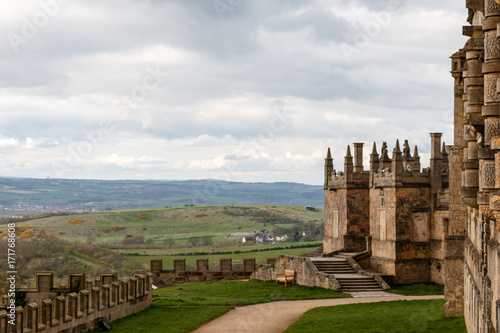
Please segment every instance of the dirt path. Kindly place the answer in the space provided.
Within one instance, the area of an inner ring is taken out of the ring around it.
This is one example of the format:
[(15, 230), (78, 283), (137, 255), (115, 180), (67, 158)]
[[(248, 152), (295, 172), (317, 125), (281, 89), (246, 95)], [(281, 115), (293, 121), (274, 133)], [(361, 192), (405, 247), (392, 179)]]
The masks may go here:
[(350, 298), (310, 300), (290, 301), (285, 301), (259, 304), (241, 307), (239, 307), (212, 321), (202, 326), (194, 332), (197, 333), (252, 333), (256, 332), (271, 333), (281, 333), (303, 315), (306, 311), (317, 307), (359, 303), (368, 303), (385, 301), (406, 300), (443, 299), (445, 296), (404, 296), (393, 295), (382, 297)]

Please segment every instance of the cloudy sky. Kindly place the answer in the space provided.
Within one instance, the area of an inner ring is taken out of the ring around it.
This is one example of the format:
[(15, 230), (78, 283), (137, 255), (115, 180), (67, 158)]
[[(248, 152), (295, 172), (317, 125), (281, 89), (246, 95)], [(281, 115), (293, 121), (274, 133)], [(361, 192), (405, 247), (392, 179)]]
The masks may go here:
[(465, 1), (349, 0), (25, 0), (2, 2), (0, 21), (0, 176), (46, 178), (147, 179), (218, 179), (255, 182), (289, 181), (322, 185), (324, 156), (331, 146), (336, 170), (342, 170), (347, 143), (365, 142), (368, 155), (373, 142), (387, 141), (391, 151), (397, 138), (417, 144), (424, 158), (430, 147), (429, 132), (440, 131), (446, 143), (452, 143), (452, 106), (453, 92), (449, 56), (464, 44), (460, 26), (467, 24)]

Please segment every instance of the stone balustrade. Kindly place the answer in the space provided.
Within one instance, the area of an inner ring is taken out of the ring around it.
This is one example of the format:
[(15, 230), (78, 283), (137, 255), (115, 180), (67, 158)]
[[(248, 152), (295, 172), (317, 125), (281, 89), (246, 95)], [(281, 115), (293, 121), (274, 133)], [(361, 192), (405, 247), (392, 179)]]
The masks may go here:
[[(133, 278), (116, 279), (116, 275), (108, 274), (102, 274), (101, 278), (93, 281), (85, 279), (85, 274), (69, 274), (68, 279), (68, 287), (62, 286), (56, 287), (52, 284), (53, 276), (51, 272), (39, 272), (37, 275), (36, 288), (19, 290), (26, 292), (30, 301), (25, 307), (17, 307), (13, 310), (7, 309), (9, 299), (6, 295), (1, 298), (0, 309), (0, 333), (21, 332), (25, 333), (36, 332), (48, 333), (63, 332), (83, 332), (96, 327), (98, 321), (105, 317), (110, 321), (141, 311), (151, 305), (152, 299), (152, 274), (148, 272), (135, 273)], [(57, 296), (61, 292), (64, 296)], [(31, 299), (38, 299), (36, 302)]]

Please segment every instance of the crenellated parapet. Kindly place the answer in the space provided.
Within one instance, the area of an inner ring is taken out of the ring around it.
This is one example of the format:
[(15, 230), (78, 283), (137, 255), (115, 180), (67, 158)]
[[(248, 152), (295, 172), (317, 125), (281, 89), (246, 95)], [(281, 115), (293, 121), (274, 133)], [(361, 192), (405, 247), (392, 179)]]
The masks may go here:
[(377, 146), (374, 142), (370, 160), (369, 170), (363, 170), (362, 160), (363, 158), (362, 151), (363, 144), (355, 143), (354, 164), (350, 146), (347, 147), (343, 172), (337, 172), (333, 167), (333, 161), (329, 147), (325, 164), (325, 189), (355, 188), (408, 186), (412, 185), (419, 186), (431, 186), (438, 191), (444, 186), (448, 184), (448, 151), (451, 146), (446, 146), (444, 141), (441, 146), (441, 133), (431, 133), (433, 147), (431, 155), (431, 167), (422, 169), (417, 145), (415, 145), (412, 155), (409, 143), (405, 140), (402, 152), (398, 139), (392, 153), (392, 159), (389, 155), (387, 143), (383, 142), (380, 155), (377, 151)]
[(36, 332), (51, 333), (67, 331), (76, 331), (80, 332), (95, 328), (99, 320), (104, 317), (111, 321), (142, 310), (152, 304), (152, 274), (148, 272), (136, 272), (132, 278), (117, 279), (114, 274), (103, 274), (100, 279), (92, 280), (85, 279), (85, 274), (70, 274), (67, 280), (69, 285), (57, 286), (53, 285), (53, 272), (39, 272), (36, 276), (36, 288), (20, 290), (29, 294), (29, 303), (24, 307), (19, 306), (14, 309), (9, 308), (9, 296), (2, 296), (0, 307), (0, 325), (0, 332)]

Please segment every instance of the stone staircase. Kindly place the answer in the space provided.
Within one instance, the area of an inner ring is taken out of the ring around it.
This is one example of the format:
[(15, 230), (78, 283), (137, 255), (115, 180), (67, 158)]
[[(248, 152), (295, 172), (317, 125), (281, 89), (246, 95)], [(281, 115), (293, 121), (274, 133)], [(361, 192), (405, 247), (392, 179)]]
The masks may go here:
[(337, 275), (340, 274), (357, 274), (356, 270), (344, 259), (340, 260), (323, 260), (319, 261), (312, 259), (313, 262), (319, 271), (329, 274)]
[(333, 257), (329, 258), (315, 258), (311, 259), (312, 263), (316, 266), (318, 270), (327, 274), (332, 275), (339, 283), (343, 292), (363, 292), (382, 291), (383, 289), (375, 279), (371, 277), (358, 274), (354, 267), (352, 267), (346, 259), (341, 257)]
[(362, 292), (379, 291), (383, 291), (383, 288), (379, 284), (374, 278), (365, 276), (359, 275), (359, 277), (347, 277), (343, 278), (338, 276), (336, 278), (338, 282), (339, 282), (341, 286), (341, 290), (344, 292)]

